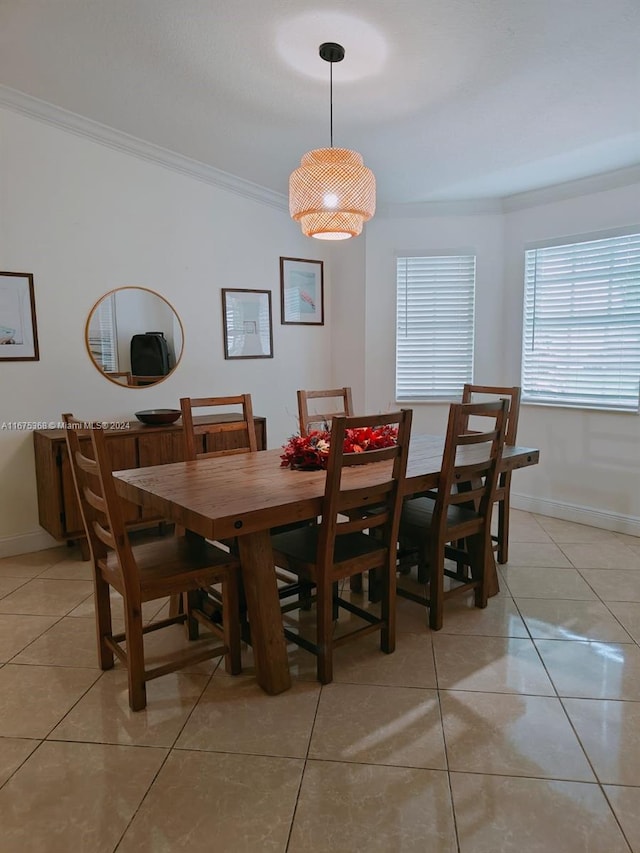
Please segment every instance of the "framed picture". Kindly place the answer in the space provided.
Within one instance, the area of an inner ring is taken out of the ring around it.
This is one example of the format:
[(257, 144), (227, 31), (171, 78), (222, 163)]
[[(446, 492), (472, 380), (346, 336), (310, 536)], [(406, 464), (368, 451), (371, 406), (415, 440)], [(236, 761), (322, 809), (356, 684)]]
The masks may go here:
[(12, 272), (0, 272), (0, 360), (15, 361), (39, 360), (33, 278), (32, 274)]
[(323, 268), (323, 261), (280, 257), (281, 310), (281, 324), (307, 324), (324, 325)]
[(241, 289), (222, 289), (224, 340), (224, 359), (273, 358), (273, 343), (271, 297), (271, 291)]

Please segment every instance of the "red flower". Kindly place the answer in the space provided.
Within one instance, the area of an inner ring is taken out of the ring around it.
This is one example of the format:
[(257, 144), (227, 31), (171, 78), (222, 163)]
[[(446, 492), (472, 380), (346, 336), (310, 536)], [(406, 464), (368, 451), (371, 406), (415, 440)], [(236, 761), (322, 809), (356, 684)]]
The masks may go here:
[[(327, 431), (312, 431), (306, 437), (292, 436), (284, 447), (281, 456), (281, 467), (318, 469), (327, 467), (331, 434)], [(361, 453), (370, 450), (393, 446), (397, 440), (397, 428), (388, 425), (375, 429), (368, 427), (346, 430), (344, 445), (344, 453)]]

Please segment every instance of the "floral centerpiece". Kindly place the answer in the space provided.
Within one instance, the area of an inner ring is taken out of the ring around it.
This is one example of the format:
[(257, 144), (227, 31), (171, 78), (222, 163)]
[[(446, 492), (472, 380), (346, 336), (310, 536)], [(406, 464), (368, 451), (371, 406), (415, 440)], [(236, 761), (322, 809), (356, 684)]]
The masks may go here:
[[(307, 436), (292, 436), (284, 447), (281, 456), (281, 467), (288, 467), (306, 470), (326, 469), (329, 455), (331, 434), (327, 429), (322, 431), (310, 431)], [(345, 430), (344, 453), (360, 453), (370, 450), (393, 446), (397, 443), (397, 428), (388, 425), (378, 428), (365, 427)]]

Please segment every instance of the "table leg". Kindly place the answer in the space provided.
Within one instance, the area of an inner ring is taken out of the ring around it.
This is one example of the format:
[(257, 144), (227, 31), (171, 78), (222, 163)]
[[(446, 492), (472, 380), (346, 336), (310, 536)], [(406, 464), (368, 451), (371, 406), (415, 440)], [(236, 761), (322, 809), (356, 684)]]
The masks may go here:
[(268, 693), (273, 695), (286, 691), (291, 685), (287, 654), (270, 537), (268, 530), (239, 536), (237, 540), (241, 564), (258, 684)]

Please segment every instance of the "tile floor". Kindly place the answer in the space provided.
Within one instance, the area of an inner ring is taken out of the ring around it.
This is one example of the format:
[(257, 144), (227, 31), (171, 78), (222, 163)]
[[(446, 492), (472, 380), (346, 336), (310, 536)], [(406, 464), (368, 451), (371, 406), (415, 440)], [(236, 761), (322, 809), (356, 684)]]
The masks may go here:
[[(372, 636), (337, 650), (335, 682), (323, 688), (315, 682), (314, 658), (300, 650), (291, 651), (294, 688), (277, 698), (264, 695), (253, 681), (250, 649), (244, 654), (245, 674), (229, 678), (214, 661), (149, 683), (149, 709), (135, 715), (128, 710), (125, 673), (120, 665), (105, 674), (97, 668), (89, 570), (75, 552), (61, 548), (0, 560), (0, 852), (9, 853), (171, 853), (193, 847), (218, 853), (399, 851), (483, 853), (615, 853), (640, 849), (640, 539), (520, 512), (513, 513), (510, 563), (500, 568), (502, 592), (481, 612), (463, 598), (448, 603), (443, 631), (431, 634), (420, 606), (400, 600), (398, 650), (390, 657), (380, 653)], [(178, 627), (172, 636), (150, 635), (148, 653), (154, 657), (183, 639)], [(162, 601), (146, 609), (146, 619), (156, 618), (164, 605)]]

